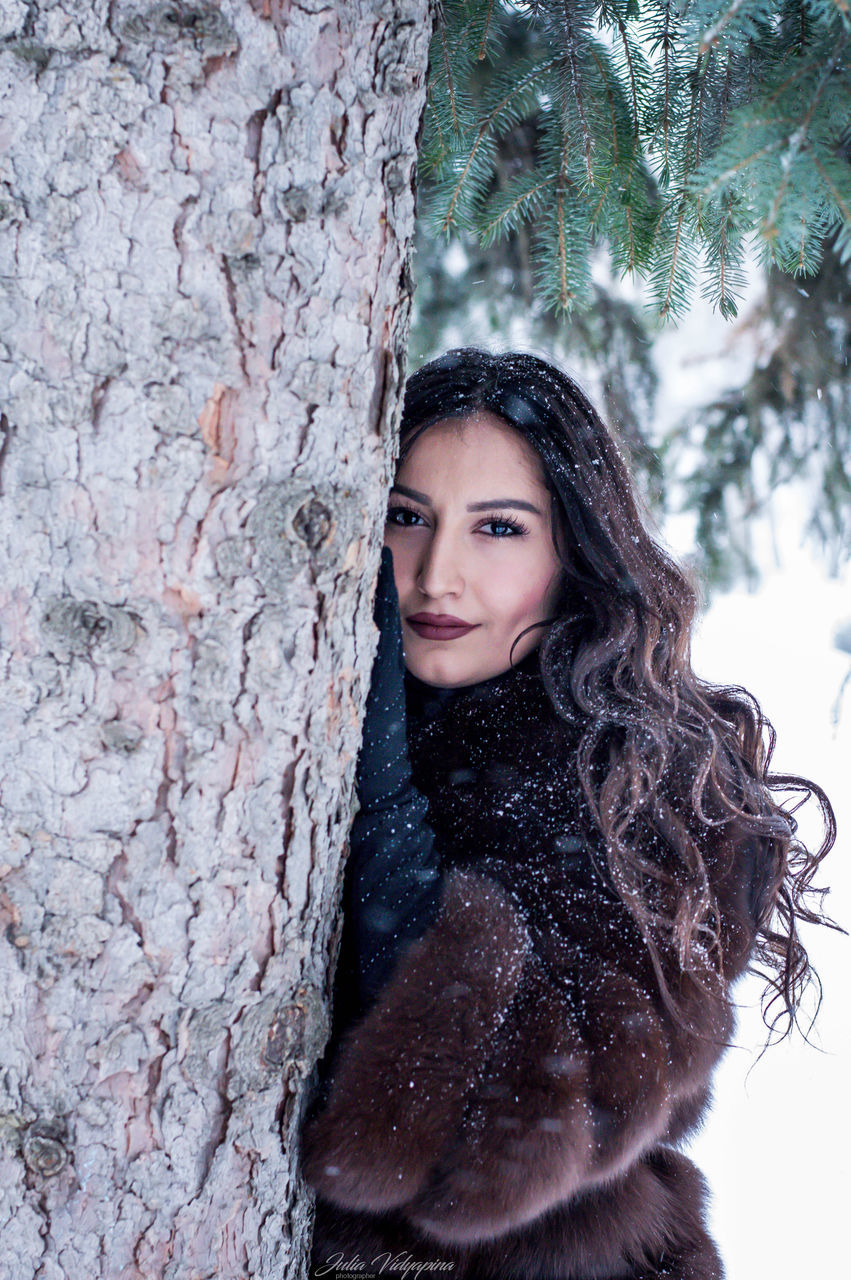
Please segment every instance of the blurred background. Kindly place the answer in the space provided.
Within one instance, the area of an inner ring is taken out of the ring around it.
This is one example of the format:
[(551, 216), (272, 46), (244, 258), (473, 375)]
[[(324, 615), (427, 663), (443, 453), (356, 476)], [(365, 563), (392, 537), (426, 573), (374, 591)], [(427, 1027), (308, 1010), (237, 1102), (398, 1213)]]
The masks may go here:
[[(830, 254), (816, 278), (796, 281), (748, 261), (737, 318), (726, 319), (699, 297), (677, 324), (662, 327), (651, 320), (641, 285), (615, 281), (604, 252), (593, 261), (594, 301), (586, 312), (559, 319), (524, 292), (521, 257), (496, 269), (469, 240), (456, 237), (448, 244), (420, 235), (411, 366), (454, 345), (475, 344), (494, 350), (525, 349), (556, 359), (584, 387), (629, 448), (640, 491), (667, 549), (697, 570), (705, 595), (694, 641), (694, 668), (708, 680), (741, 684), (755, 694), (778, 733), (773, 765), (814, 779), (829, 793), (840, 832), (819, 881), (832, 889), (824, 905), (834, 920), (851, 928), (851, 580), (847, 555), (851, 502), (846, 491), (849, 445), (847, 338), (851, 289), (847, 268)], [(823, 1001), (807, 1045), (798, 1032), (765, 1052), (759, 980), (748, 975), (736, 989), (740, 1008), (737, 1047), (729, 1050), (717, 1075), (714, 1110), (690, 1149), (710, 1184), (714, 1228), (731, 1280), (796, 1280), (843, 1275), (847, 1262), (845, 1214), (851, 1191), (851, 1162), (844, 1137), (851, 1132), (851, 1035), (848, 937), (814, 926), (803, 939), (823, 984)], [(801, 830), (817, 847), (822, 836), (815, 804), (797, 813)]]

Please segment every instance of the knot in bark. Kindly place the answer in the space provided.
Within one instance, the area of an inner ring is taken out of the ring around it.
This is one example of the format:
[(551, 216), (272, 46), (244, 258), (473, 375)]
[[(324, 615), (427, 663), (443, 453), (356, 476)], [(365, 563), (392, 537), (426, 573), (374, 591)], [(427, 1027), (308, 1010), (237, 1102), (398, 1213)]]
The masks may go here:
[(317, 551), (322, 544), (326, 541), (333, 527), (333, 516), (326, 506), (316, 498), (311, 498), (298, 509), (293, 519), (293, 529), (312, 551)]
[(292, 1002), (277, 1011), (267, 1031), (265, 1044), (261, 1054), (261, 1064), (273, 1069), (287, 1064), (300, 1075), (307, 1076), (323, 1048), (329, 1029), (324, 1003), (318, 990), (312, 984), (301, 984), (295, 991)]
[(235, 30), (216, 4), (209, 3), (181, 4), (168, 0), (161, 2), (135, 14), (124, 24), (123, 37), (140, 42), (147, 41), (160, 48), (182, 41), (190, 41), (207, 56), (229, 53), (239, 48)]
[(56, 1176), (64, 1167), (69, 1159), (65, 1145), (67, 1138), (67, 1129), (63, 1120), (42, 1118), (37, 1120), (27, 1129), (22, 1142), (22, 1154), (25, 1163), (30, 1170), (45, 1178)]
[(293, 1076), (307, 1077), (325, 1046), (329, 1032), (328, 1015), (321, 992), (313, 982), (300, 983), (286, 1003), (271, 995), (264, 998), (244, 1013), (239, 1024), (239, 1034), (232, 1061), (237, 1087), (257, 1089), (268, 1087), (272, 1079), (284, 1071), (291, 1080)]
[(294, 579), (309, 563), (319, 585), (326, 585), (341, 572), (353, 531), (354, 515), (352, 496), (347, 490), (339, 494), (333, 485), (295, 481), (285, 484), (268, 486), (262, 491), (247, 523), (247, 532), (255, 547), (255, 573), (266, 589), (275, 595), (286, 592)]
[(139, 618), (129, 610), (89, 600), (80, 601), (70, 597), (53, 597), (48, 602), (42, 617), (42, 627), (70, 653), (83, 654), (97, 648), (123, 652), (133, 647), (141, 628)]

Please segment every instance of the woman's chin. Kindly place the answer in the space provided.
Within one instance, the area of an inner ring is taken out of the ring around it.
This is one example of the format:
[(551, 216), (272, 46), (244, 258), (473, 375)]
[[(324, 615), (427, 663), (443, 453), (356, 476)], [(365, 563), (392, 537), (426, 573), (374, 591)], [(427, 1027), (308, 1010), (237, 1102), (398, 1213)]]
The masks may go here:
[(439, 688), (458, 688), (474, 684), (495, 674), (485, 665), (463, 660), (460, 655), (439, 654), (423, 655), (413, 654), (406, 649), (404, 657), (407, 670), (422, 683)]

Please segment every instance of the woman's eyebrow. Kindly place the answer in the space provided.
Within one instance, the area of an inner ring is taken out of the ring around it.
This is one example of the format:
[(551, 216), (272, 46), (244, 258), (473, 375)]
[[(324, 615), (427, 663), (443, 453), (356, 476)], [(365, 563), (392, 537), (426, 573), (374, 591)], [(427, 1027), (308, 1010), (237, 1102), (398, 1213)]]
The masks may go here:
[[(540, 516), (542, 514), (539, 508), (524, 500), (502, 498), (477, 502), (467, 505), (466, 510), (470, 512), (484, 511), (499, 507), (508, 507), (525, 510)], [(421, 492), (398, 483), (394, 483), (391, 487), (391, 491), (395, 490), (427, 506), (432, 506), (429, 496)]]

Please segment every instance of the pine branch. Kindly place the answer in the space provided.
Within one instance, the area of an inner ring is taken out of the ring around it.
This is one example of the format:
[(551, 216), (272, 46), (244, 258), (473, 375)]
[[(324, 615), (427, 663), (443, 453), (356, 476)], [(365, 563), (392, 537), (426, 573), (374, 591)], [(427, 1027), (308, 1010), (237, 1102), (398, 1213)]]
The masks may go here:
[(613, 163), (615, 167), (619, 163), (618, 132), (615, 110), (615, 99), (602, 62), (593, 44), (588, 47), (592, 58), (599, 71), (601, 79), (605, 85), (611, 128), (611, 135), (613, 142)]
[(711, 50), (704, 56), (704, 63), (703, 70), (700, 74), (698, 109), (698, 117), (695, 130), (695, 145), (694, 162), (695, 166), (700, 165), (704, 109), (706, 84), (711, 61), (713, 54)]
[(603, 65), (593, 45), (590, 48), (592, 57), (599, 70), (601, 78), (605, 84), (610, 117), (613, 152), (612, 162), (608, 167), (608, 178), (603, 187), (598, 200), (590, 215), (590, 222), (592, 227), (596, 224), (606, 200), (619, 164), (618, 132), (614, 97), (607, 79)]
[(635, 71), (632, 54), (627, 37), (625, 25), (619, 17), (617, 25), (629, 74), (629, 78), (633, 112), (634, 132), (637, 139), (639, 133), (639, 110)]
[(488, 247), (501, 237), (515, 230), (523, 218), (532, 216), (540, 206), (542, 195), (552, 188), (556, 179), (554, 174), (546, 174), (543, 178), (537, 179), (534, 174), (512, 185), (501, 200), (493, 203), (490, 209), (491, 216), (485, 219), (480, 226), (480, 236), (483, 247)]
[(706, 186), (699, 193), (705, 196), (727, 185), (734, 177), (755, 165), (757, 161), (779, 150), (788, 139), (785, 137), (781, 137), (750, 153), (741, 160), (724, 170)]
[(801, 228), (799, 246), (799, 251), (797, 257), (797, 261), (795, 270), (796, 274), (803, 274), (805, 269), (807, 238), (807, 224), (806, 219), (802, 217), (800, 220)]
[[(665, 92), (663, 133), (664, 139), (664, 169), (667, 174), (669, 167), (669, 138), (670, 116), (670, 41), (666, 38), (663, 44)], [(666, 4), (666, 19), (671, 7)]]
[(707, 245), (705, 274), (706, 278), (702, 291), (704, 297), (718, 307), (723, 317), (729, 319), (737, 314), (736, 295), (741, 292), (744, 282), (742, 267), (744, 240), (737, 218), (741, 211), (741, 204), (730, 190), (722, 194), (719, 205), (704, 210), (702, 232)]
[(489, 247), (535, 224), (533, 265), (544, 299), (560, 313), (587, 291), (589, 245), (605, 242), (617, 270), (647, 273), (662, 316), (681, 314), (696, 280), (725, 316), (734, 314), (743, 242), (756, 231), (775, 261), (793, 273), (815, 269), (827, 230), (837, 229), (839, 252), (851, 256), (850, 192), (832, 160), (847, 122), (847, 38), (851, 24), (836, 0), (646, 0), (445, 0), (446, 21), (434, 47), (422, 168), (430, 183), (428, 203), (443, 233), (469, 227)]
[(670, 268), (667, 274), (667, 285), (663, 302), (659, 310), (659, 315), (662, 320), (668, 318), (675, 304), (674, 299), (674, 288), (677, 276), (683, 242), (684, 228), (687, 208), (685, 198), (681, 198), (679, 202), (679, 208), (675, 232), (674, 234)]
[(483, 60), (486, 55), (487, 40), (490, 28), (493, 8), (493, 0), (488, 0), (488, 4), (484, 28), (478, 54), (478, 59)]
[(812, 160), (824, 183), (830, 192), (835, 203), (846, 223), (851, 227), (851, 202), (843, 196), (836, 183), (832, 181), (825, 166), (819, 159), (817, 155), (813, 153)]
[(665, 0), (663, 7), (664, 21), (661, 34), (651, 47), (653, 53), (661, 43), (663, 59), (663, 83), (664, 87), (662, 121), (663, 145), (663, 180), (667, 179), (670, 169), (669, 141), (672, 124), (671, 90), (672, 54), (673, 37), (670, 23), (671, 17), (671, 9), (670, 0)]
[(573, 97), (577, 107), (582, 133), (586, 172), (589, 185), (593, 185), (593, 175), (591, 165), (592, 140), (583, 102), (580, 76), (577, 63), (576, 32), (571, 18), (572, 12), (570, 0), (563, 0), (563, 11), (567, 49), (567, 61)]
[(568, 287), (567, 259), (568, 249), (566, 231), (565, 206), (566, 188), (561, 181), (558, 188), (557, 202), (558, 246), (559, 280), (559, 305), (564, 311), (568, 311), (574, 299), (574, 294)]
[(809, 108), (802, 123), (789, 140), (791, 144), (789, 157), (784, 164), (785, 174), (770, 209), (766, 231), (768, 237), (776, 228), (776, 222), (779, 209), (786, 192), (795, 159), (804, 145), (815, 112), (828, 81), (831, 77), (847, 41), (847, 36), (843, 36), (821, 79), (817, 85)]
[(426, 113), (429, 124), (433, 123), (438, 136), (438, 148), (436, 153), (428, 154), (425, 158), (421, 154), (420, 163), (421, 173), (426, 174), (441, 167), (449, 151), (449, 146), (441, 123), (439, 114), (434, 103), (434, 87), (433, 83), (428, 86), (426, 101)]
[(439, 34), (443, 56), (443, 62), (445, 71), (446, 83), (452, 117), (453, 128), (456, 136), (460, 136), (461, 128), (451, 64), (447, 42), (445, 27), (441, 26)]
[(481, 121), (466, 159), (449, 194), (448, 202), (440, 230), (447, 233), (455, 221), (455, 210), (465, 185), (468, 181), (480, 151), (488, 139), (495, 122), (513, 100), (527, 91), (530, 85), (539, 79), (542, 73), (556, 59), (552, 59), (550, 64), (535, 65), (503, 94), (493, 105)]
[(714, 25), (704, 32), (699, 45), (699, 54), (703, 54), (715, 46), (721, 34), (730, 22), (737, 14), (746, 0), (733, 0), (732, 4), (719, 18)]

